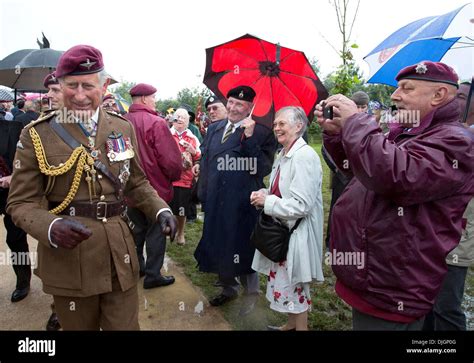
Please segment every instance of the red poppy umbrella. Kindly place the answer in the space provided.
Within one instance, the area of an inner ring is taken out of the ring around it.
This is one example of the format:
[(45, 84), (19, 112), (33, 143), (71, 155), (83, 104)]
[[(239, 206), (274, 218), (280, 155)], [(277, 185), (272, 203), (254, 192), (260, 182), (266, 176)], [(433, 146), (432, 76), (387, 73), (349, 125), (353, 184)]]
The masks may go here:
[(203, 82), (220, 98), (224, 100), (228, 91), (236, 86), (243, 85), (252, 87), (256, 91), (255, 106), (252, 116), (253, 119), (271, 128), (276, 111), (285, 106), (299, 106), (303, 108), (311, 121), (317, 100), (327, 98), (327, 91), (312, 68), (304, 53), (274, 44), (247, 34), (241, 37), (217, 46), (206, 49), (206, 69)]

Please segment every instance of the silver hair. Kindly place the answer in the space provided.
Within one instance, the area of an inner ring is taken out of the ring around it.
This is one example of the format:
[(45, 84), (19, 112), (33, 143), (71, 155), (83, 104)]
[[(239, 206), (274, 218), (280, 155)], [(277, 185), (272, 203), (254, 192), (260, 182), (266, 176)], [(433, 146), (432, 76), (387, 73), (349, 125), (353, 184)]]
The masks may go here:
[(297, 123), (302, 123), (303, 127), (298, 134), (298, 138), (302, 136), (306, 130), (309, 121), (303, 109), (304, 108), (292, 106), (288, 106), (280, 109), (275, 115), (275, 119), (284, 114), (288, 115), (287, 121), (294, 127)]
[(103, 70), (99, 72), (99, 81), (101, 86), (103, 86), (106, 82), (107, 80), (111, 78), (109, 74), (103, 68)]

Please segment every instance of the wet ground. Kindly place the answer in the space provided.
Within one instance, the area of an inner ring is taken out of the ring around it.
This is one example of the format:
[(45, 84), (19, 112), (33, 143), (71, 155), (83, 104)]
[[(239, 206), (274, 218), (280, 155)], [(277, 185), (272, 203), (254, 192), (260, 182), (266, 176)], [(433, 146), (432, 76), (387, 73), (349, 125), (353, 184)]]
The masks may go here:
[[(140, 281), (138, 289), (140, 306), (139, 311), (139, 322), (142, 330), (231, 330), (230, 326), (219, 310), (210, 306), (207, 300), (198, 288), (193, 285), (190, 281), (172, 261), (166, 258), (162, 274), (175, 276), (176, 282), (172, 285), (146, 290), (142, 289), (143, 277)], [(16, 278), (11, 265), (3, 263), (0, 267), (0, 330), (44, 330), (51, 312), (50, 307), (52, 297), (43, 293), (40, 279), (33, 274), (31, 282), (31, 289), (29, 295), (22, 301), (15, 303), (10, 302), (11, 294), (15, 288)], [(4, 233), (3, 222), (0, 217), (0, 253), (4, 255), (7, 250)], [(29, 238), (30, 251), (36, 251), (36, 241)]]

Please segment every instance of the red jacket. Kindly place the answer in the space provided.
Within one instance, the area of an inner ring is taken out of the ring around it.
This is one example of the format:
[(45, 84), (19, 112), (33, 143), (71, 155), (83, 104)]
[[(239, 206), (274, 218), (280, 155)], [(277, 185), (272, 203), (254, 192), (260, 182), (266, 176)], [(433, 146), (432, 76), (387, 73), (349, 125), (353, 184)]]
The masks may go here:
[(474, 159), (472, 136), (459, 122), (458, 103), (454, 100), (425, 117), (417, 128), (405, 131), (399, 127), (391, 131), (388, 137), (384, 136), (373, 117), (366, 114), (357, 114), (348, 119), (340, 135), (324, 135), (324, 145), (340, 169), (348, 162), (354, 177), (335, 204), (331, 220), (331, 251), (344, 252), (360, 252), (365, 254), (365, 263), (363, 269), (349, 263), (332, 266), (337, 279), (363, 300), (381, 310), (410, 317), (419, 318), (429, 312), (439, 291), (447, 269), (445, 259), (448, 253), (459, 244), (462, 228), (462, 215), (474, 193), (473, 171)]
[(180, 179), (182, 167), (180, 152), (170, 132), (166, 121), (155, 112), (142, 105), (136, 104), (132, 104), (129, 109), (129, 113), (125, 115), (134, 127), (137, 138), (141, 165), (150, 183), (158, 193), (160, 197), (168, 203), (173, 199), (173, 191), (172, 182)]
[[(180, 136), (173, 126), (170, 130), (173, 137), (180, 150), (180, 153), (186, 153), (184, 146), (180, 145), (180, 141), (183, 140), (188, 143), (192, 145), (196, 150), (196, 154), (193, 156), (191, 156), (193, 164), (200, 159), (201, 155), (200, 147), (200, 143), (197, 137), (192, 133), (190, 129), (186, 129)], [(193, 175), (191, 168), (185, 169), (182, 166), (181, 178), (177, 181), (173, 182), (173, 186), (187, 188), (191, 188), (194, 176)]]

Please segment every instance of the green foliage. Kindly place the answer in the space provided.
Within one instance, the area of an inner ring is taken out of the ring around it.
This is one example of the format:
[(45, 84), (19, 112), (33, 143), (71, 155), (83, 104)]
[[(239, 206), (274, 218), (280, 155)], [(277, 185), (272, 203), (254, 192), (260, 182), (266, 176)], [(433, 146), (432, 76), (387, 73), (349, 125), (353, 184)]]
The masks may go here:
[(322, 130), (318, 123), (316, 121), (317, 119), (316, 116), (310, 125), (307, 129), (308, 137), (308, 142), (312, 144), (315, 143), (320, 143), (322, 139)]
[(173, 98), (170, 98), (162, 100), (160, 99), (155, 103), (155, 107), (157, 111), (166, 114), (166, 111), (170, 108), (172, 108), (177, 109), (180, 104), (181, 103), (177, 100)]
[(395, 87), (390, 86), (381, 84), (358, 84), (352, 89), (352, 93), (360, 90), (366, 92), (369, 96), (370, 100), (378, 101), (382, 103), (387, 106), (393, 104), (390, 98), (391, 94), (395, 91)]
[(197, 87), (193, 88), (184, 88), (179, 91), (176, 98), (161, 99), (156, 102), (156, 109), (161, 112), (165, 113), (167, 109), (171, 108), (176, 108), (183, 104), (186, 104), (192, 107), (193, 110), (196, 110), (199, 102), (199, 98), (202, 97), (203, 101), (202, 105), (205, 100), (210, 94), (209, 90), (206, 88)]
[(123, 80), (121, 80), (121, 82), (117, 84), (115, 84), (109, 87), (110, 88), (110, 92), (120, 95), (120, 96), (131, 104), (133, 102), (129, 93), (130, 89), (134, 87), (137, 84), (134, 82), (130, 82)]
[(348, 96), (352, 95), (352, 90), (363, 82), (363, 78), (359, 68), (354, 61), (352, 60), (340, 65), (335, 72), (329, 74), (324, 82), (324, 84), (330, 94), (342, 94)]
[(391, 104), (390, 96), (395, 90), (395, 88), (391, 86), (380, 84), (366, 84), (359, 67), (352, 61), (338, 67), (337, 71), (329, 74), (323, 82), (330, 95), (339, 93), (349, 97), (356, 91), (363, 91), (367, 93), (371, 100), (377, 100), (387, 106)]

